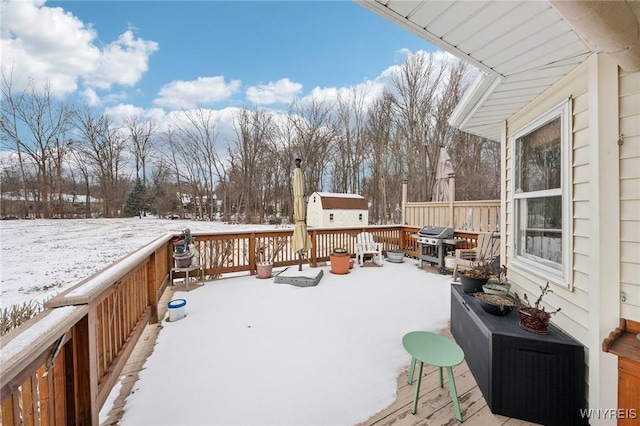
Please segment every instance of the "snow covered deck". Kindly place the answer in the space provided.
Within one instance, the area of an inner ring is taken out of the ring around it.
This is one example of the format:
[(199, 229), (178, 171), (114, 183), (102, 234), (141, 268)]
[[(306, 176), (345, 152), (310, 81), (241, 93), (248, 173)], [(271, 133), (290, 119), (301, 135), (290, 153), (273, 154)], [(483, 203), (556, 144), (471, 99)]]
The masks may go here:
[[(160, 360), (169, 349), (174, 352), (173, 356), (181, 360), (188, 351), (180, 352), (169, 348), (176, 345), (174, 327), (179, 325), (187, 329), (195, 327), (193, 322), (209, 321), (196, 305), (196, 301), (211, 297), (216, 291), (204, 293), (216, 286), (230, 299), (227, 303), (233, 305), (234, 299), (227, 290), (245, 285), (270, 292), (291, 289), (288, 293), (300, 295), (325, 286), (327, 295), (334, 298), (338, 307), (336, 315), (344, 314), (340, 300), (346, 296), (337, 292), (362, 282), (374, 292), (380, 289), (375, 284), (376, 278), (384, 281), (379, 285), (394, 286), (389, 277), (423, 280), (421, 286), (432, 286), (440, 288), (428, 293), (439, 299), (448, 290), (448, 278), (418, 269), (416, 260), (400, 264), (385, 263), (382, 268), (356, 268), (346, 276), (325, 275), (317, 288), (298, 288), (276, 285), (272, 280), (258, 280), (253, 277), (228, 278), (223, 285), (218, 281), (207, 282), (203, 288), (190, 286), (188, 291), (180, 285), (167, 289), (160, 302), (160, 323), (148, 325), (121, 375), (122, 386), (113, 393), (101, 413), (101, 425), (136, 424), (150, 416), (145, 401), (160, 398), (163, 391), (148, 391), (158, 386), (148, 379), (166, 367)], [(312, 358), (303, 361), (301, 369), (295, 360), (286, 360), (291, 364), (288, 373), (274, 369), (265, 351), (281, 351), (273, 359), (286, 358), (292, 349), (281, 346), (289, 340), (291, 330), (282, 330), (283, 338), (262, 334), (261, 341), (271, 339), (273, 343), (254, 355), (261, 360), (249, 364), (239, 363), (251, 371), (246, 374), (231, 372), (251, 380), (234, 385), (209, 366), (201, 366), (199, 380), (207, 383), (207, 388), (220, 387), (225, 394), (233, 394), (240, 388), (247, 386), (257, 391), (247, 391), (247, 400), (242, 392), (235, 403), (225, 396), (176, 397), (172, 411), (184, 406), (184, 412), (176, 415), (186, 417), (186, 422), (199, 423), (188, 400), (208, 401), (207, 411), (212, 412), (205, 422), (213, 424), (221, 424), (213, 412), (224, 411), (223, 405), (246, 404), (246, 410), (238, 410), (237, 417), (224, 417), (224, 423), (259, 424), (322, 424), (318, 417), (314, 417), (313, 406), (319, 406), (326, 411), (336, 410), (336, 403), (328, 403), (326, 393), (338, 392), (337, 387), (348, 388), (361, 379), (357, 374), (340, 374), (338, 385), (327, 385), (326, 376), (331, 374), (332, 369), (325, 369), (321, 360)], [(433, 367), (425, 365), (417, 414), (411, 414), (415, 385), (407, 385), (407, 370), (410, 359), (401, 347), (402, 327), (412, 327), (400, 325), (399, 329), (391, 332), (391, 342), (398, 342), (401, 360), (399, 372), (392, 375), (395, 396), (378, 411), (371, 411), (365, 420), (338, 423), (327, 414), (328, 424), (349, 424), (372, 425), (457, 424), (446, 380), (444, 388), (439, 387), (437, 370)], [(471, 425), (528, 425), (532, 424), (491, 413), (467, 365), (464, 363), (454, 368), (464, 423)], [(232, 360), (240, 356), (230, 349), (222, 331), (217, 346), (205, 343), (200, 332), (189, 333), (192, 343), (181, 339), (179, 346), (191, 345), (191, 350), (212, 351), (207, 362), (216, 363), (217, 358), (214, 349), (225, 360)], [(187, 307), (193, 305), (185, 318), (176, 323), (164, 322), (167, 301), (176, 298), (188, 298)], [(348, 369), (362, 370), (366, 376), (387, 375), (387, 365), (367, 362), (356, 349)], [(372, 318), (392, 315), (380, 305), (370, 317), (363, 313), (366, 309), (354, 308), (349, 318), (353, 323), (370, 322), (384, 337), (383, 322), (374, 323)], [(275, 415), (268, 406), (277, 403), (270, 400), (273, 392), (280, 393), (288, 406), (297, 406), (301, 413), (291, 412), (288, 423), (282, 418), (265, 417)], [(440, 315), (426, 302), (424, 311), (416, 310), (407, 299), (406, 309), (412, 317), (423, 317), (422, 324), (427, 327), (434, 325), (439, 320), (429, 321), (429, 312)], [(175, 382), (165, 379), (165, 404), (172, 404), (171, 389), (198, 389), (197, 383)], [(326, 323), (327, 333), (336, 334), (329, 319), (322, 315), (324, 295), (318, 291), (313, 304), (317, 310), (318, 320)], [(198, 356), (180, 362), (171, 373), (187, 375), (185, 363), (194, 362)], [(354, 395), (353, 399), (346, 398), (345, 405), (362, 404), (365, 412), (373, 406)], [(251, 333), (269, 327), (272, 321), (260, 322), (254, 317)], [(368, 298), (363, 296), (352, 302), (370, 306), (378, 297)], [(293, 386), (293, 394), (304, 394), (309, 403), (306, 407), (291, 394)], [(388, 299), (388, 295), (381, 297), (393, 306), (407, 295), (402, 293), (398, 300)], [(279, 380), (267, 392), (264, 384), (275, 377)], [(439, 333), (452, 338), (446, 323)], [(449, 300), (434, 301), (448, 311)], [(238, 313), (254, 310), (255, 306), (249, 303)], [(254, 404), (257, 397), (271, 402)], [(235, 361), (229, 361), (228, 369), (235, 370)], [(336, 348), (327, 347), (327, 355), (334, 353)], [(246, 411), (254, 411), (254, 417), (247, 417)], [(351, 326), (343, 323), (340, 328), (349, 330)], [(212, 328), (211, 335), (219, 333), (219, 329)], [(259, 296), (263, 304), (270, 303), (263, 297)], [(361, 345), (372, 337), (364, 336)], [(222, 308), (211, 305), (211, 311)], [(418, 299), (425, 294), (415, 294)], [(265, 423), (256, 422), (261, 417)], [(386, 322), (394, 322), (390, 316)], [(334, 370), (341, 368), (332, 364)], [(303, 306), (300, 311), (309, 310)], [(307, 418), (305, 410), (310, 411)], [(305, 323), (302, 328), (310, 327)], [(278, 307), (283, 309), (286, 303)]]

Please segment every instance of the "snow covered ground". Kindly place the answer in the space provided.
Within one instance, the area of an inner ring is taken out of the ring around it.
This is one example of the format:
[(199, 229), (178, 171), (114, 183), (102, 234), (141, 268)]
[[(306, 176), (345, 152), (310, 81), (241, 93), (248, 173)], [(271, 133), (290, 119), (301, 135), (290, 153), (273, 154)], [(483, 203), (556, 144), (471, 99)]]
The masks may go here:
[(41, 302), (57, 294), (166, 233), (180, 233), (187, 227), (193, 232), (207, 232), (256, 229), (274, 229), (273, 225), (231, 225), (220, 222), (209, 222), (185, 220), (173, 220), (153, 218), (129, 218), (125, 219), (33, 220), (12, 220), (0, 221), (0, 308), (33, 300)]

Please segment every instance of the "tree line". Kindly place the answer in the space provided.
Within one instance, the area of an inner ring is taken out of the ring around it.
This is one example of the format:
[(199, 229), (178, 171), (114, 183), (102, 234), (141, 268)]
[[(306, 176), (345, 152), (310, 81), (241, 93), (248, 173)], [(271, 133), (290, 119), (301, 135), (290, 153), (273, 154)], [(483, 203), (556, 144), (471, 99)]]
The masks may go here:
[[(246, 222), (264, 222), (270, 218), (292, 216), (294, 158), (302, 158), (306, 194), (318, 191), (362, 194), (370, 203), (369, 219), (375, 223), (399, 223), (403, 179), (408, 181), (408, 201), (429, 201), (435, 180), (437, 156), (441, 145), (448, 149), (456, 175), (456, 200), (499, 199), (499, 144), (452, 128), (446, 122), (465, 90), (470, 71), (462, 62), (443, 62), (422, 51), (406, 56), (404, 63), (392, 72), (386, 87), (378, 92), (361, 87), (340, 92), (335, 101), (324, 101), (311, 97), (292, 101), (286, 111), (275, 111), (253, 106), (238, 109), (232, 124), (233, 136), (221, 139), (214, 110), (202, 108), (183, 110), (161, 124), (134, 114), (117, 121), (106, 114), (54, 98), (50, 85), (38, 88), (33, 82), (20, 91), (13, 88), (11, 75), (2, 74), (0, 131), (3, 153), (1, 176), (3, 206), (10, 199), (17, 203), (18, 215), (46, 218), (96, 215), (107, 217), (133, 216), (145, 212), (162, 215), (171, 214), (208, 220), (218, 217)], [(68, 194), (81, 196), (82, 204), (78, 211), (70, 211)]]

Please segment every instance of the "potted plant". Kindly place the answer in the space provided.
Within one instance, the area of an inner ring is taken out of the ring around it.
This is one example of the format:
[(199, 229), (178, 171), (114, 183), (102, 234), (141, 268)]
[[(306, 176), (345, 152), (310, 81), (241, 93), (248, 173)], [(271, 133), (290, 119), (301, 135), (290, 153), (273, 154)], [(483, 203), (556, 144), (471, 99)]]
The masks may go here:
[(482, 286), (484, 293), (499, 295), (508, 295), (511, 284), (507, 278), (507, 267), (503, 264), (500, 269), (499, 273), (497, 277), (492, 276), (487, 283)]
[(271, 278), (273, 265), (274, 261), (286, 244), (286, 237), (279, 237), (272, 240), (269, 240), (257, 245), (256, 250), (256, 269), (258, 278), (262, 279)]
[(474, 295), (482, 307), (486, 312), (494, 315), (503, 316), (509, 314), (517, 304), (516, 300), (510, 294), (501, 295), (477, 292)]
[(515, 296), (519, 307), (520, 326), (527, 331), (538, 334), (548, 334), (548, 327), (551, 316), (562, 310), (559, 308), (554, 311), (546, 311), (544, 306), (540, 305), (545, 294), (554, 292), (549, 287), (548, 281), (544, 287), (540, 286), (541, 293), (533, 305), (530, 303), (526, 294), (521, 299), (516, 292)]
[(476, 261), (472, 262), (471, 267), (459, 272), (461, 285), (464, 292), (468, 294), (478, 292), (482, 292), (482, 286), (487, 283), (490, 278), (495, 275), (492, 260), (484, 258), (481, 258)]

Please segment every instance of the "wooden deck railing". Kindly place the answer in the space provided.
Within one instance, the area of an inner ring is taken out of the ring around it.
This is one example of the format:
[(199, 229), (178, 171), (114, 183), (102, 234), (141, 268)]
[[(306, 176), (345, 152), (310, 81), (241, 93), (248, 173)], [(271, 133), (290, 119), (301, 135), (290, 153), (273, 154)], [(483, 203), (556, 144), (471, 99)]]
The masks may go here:
[[(0, 415), (3, 425), (98, 424), (99, 412), (115, 384), (146, 324), (158, 322), (158, 302), (166, 286), (173, 263), (173, 234), (167, 234), (79, 283), (46, 303), (44, 311), (23, 325), (0, 338), (0, 376), (1, 398)], [(289, 229), (233, 233), (202, 234), (194, 233), (200, 259), (205, 275), (216, 277), (226, 273), (246, 271), (253, 275), (256, 271), (257, 249), (281, 242), (282, 247), (275, 257), (274, 266), (294, 265), (299, 261), (291, 246), (293, 230)], [(312, 248), (307, 262), (314, 266), (329, 260), (332, 250), (339, 247), (354, 253), (355, 236), (362, 231), (373, 233), (375, 241), (382, 242), (384, 250), (403, 249), (409, 256), (417, 256), (418, 246), (414, 235), (420, 228), (397, 226), (375, 226), (362, 228), (310, 229)], [(466, 239), (470, 247), (478, 235), (460, 233), (455, 237)]]

